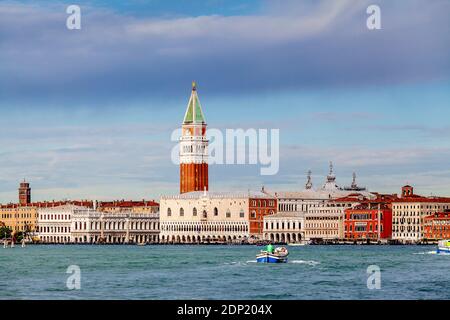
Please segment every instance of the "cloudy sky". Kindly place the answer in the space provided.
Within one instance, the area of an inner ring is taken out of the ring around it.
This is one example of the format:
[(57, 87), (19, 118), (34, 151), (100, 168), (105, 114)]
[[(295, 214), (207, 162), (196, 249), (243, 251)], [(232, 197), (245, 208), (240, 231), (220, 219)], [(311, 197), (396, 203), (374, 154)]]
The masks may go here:
[[(450, 0), (380, 0), (382, 30), (368, 30), (366, 8), (374, 2), (361, 0), (255, 1), (232, 0), (36, 1), (0, 1), (0, 202), (17, 201), (17, 184), (24, 177), (32, 183), (34, 200), (70, 198), (108, 199), (119, 198), (158, 198), (161, 194), (178, 192), (178, 167), (171, 162), (171, 132), (180, 126), (189, 96), (191, 81), (195, 79), (209, 128), (280, 129), (280, 172), (274, 176), (261, 176), (258, 165), (215, 165), (210, 167), (210, 185), (213, 190), (258, 189), (263, 185), (272, 190), (299, 190), (303, 188), (307, 170), (312, 169), (315, 187), (322, 185), (329, 161), (334, 161), (338, 184), (349, 185), (353, 171), (357, 171), (359, 183), (374, 191), (398, 192), (402, 184), (412, 183), (421, 194), (450, 194)], [(67, 30), (68, 4), (78, 4), (81, 8), (81, 30)]]

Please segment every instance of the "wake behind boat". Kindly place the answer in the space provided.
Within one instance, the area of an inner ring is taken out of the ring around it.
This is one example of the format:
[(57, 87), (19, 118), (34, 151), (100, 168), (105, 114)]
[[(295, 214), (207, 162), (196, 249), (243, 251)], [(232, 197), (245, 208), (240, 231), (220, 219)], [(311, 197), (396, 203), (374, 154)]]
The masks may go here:
[(261, 250), (261, 252), (257, 255), (256, 256), (256, 261), (259, 263), (286, 263), (288, 259), (288, 250), (284, 247), (279, 247), (275, 249), (274, 248), (270, 243), (266, 248), (266, 250), (265, 251)]
[(438, 247), (436, 253), (450, 253), (450, 240), (442, 240), (438, 242)]

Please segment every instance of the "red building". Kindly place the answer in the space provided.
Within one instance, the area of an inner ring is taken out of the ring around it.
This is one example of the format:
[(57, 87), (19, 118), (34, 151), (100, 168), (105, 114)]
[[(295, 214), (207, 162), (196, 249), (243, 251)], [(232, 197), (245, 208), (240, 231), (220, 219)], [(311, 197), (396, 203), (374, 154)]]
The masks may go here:
[(182, 127), (182, 135), (180, 139), (180, 193), (185, 193), (193, 191), (201, 191), (208, 190), (208, 141), (206, 137), (206, 123), (197, 93), (196, 85), (193, 81), (192, 90)]
[(249, 198), (249, 219), (250, 235), (261, 235), (263, 232), (263, 222), (264, 216), (273, 214), (277, 213), (277, 198), (268, 198), (270, 197), (264, 198), (256, 197), (254, 198)]
[(390, 239), (392, 236), (392, 213), (391, 204), (380, 202), (376, 200), (371, 200), (360, 204), (353, 208), (345, 209), (344, 226), (344, 238), (351, 240), (372, 240), (376, 241), (382, 239)]
[(424, 230), (424, 238), (433, 240), (450, 239), (450, 211), (446, 211), (444, 212), (440, 212), (424, 217), (424, 224), (423, 222)]

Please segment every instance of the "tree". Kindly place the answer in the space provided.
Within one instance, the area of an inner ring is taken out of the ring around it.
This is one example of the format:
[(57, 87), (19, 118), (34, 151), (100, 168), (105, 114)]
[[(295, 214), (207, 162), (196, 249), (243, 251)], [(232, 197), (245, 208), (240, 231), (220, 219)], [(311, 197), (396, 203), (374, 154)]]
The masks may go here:
[(22, 241), (24, 237), (24, 233), (21, 231), (17, 232), (14, 235), (14, 241), (15, 243), (19, 243), (22, 242)]
[(9, 238), (11, 237), (12, 230), (9, 228), (5, 226), (1, 226), (0, 229), (0, 240), (6, 238), (4, 237)]

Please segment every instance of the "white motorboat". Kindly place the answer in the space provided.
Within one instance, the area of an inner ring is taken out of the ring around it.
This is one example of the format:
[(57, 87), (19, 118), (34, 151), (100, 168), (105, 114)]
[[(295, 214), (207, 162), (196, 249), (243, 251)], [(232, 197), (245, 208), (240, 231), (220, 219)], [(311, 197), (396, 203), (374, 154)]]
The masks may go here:
[(437, 253), (450, 253), (450, 240), (440, 240), (438, 243)]

